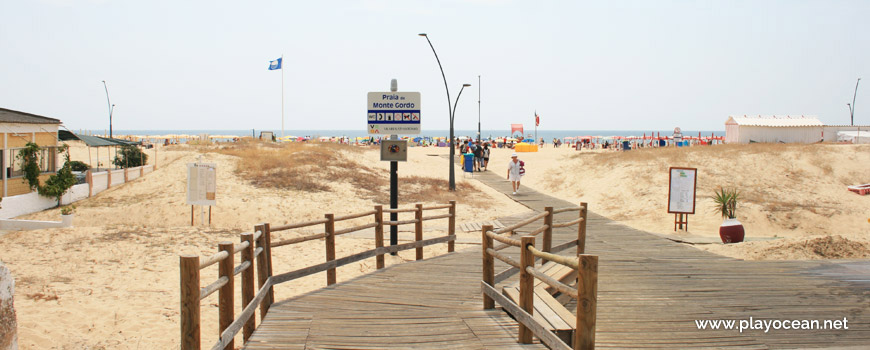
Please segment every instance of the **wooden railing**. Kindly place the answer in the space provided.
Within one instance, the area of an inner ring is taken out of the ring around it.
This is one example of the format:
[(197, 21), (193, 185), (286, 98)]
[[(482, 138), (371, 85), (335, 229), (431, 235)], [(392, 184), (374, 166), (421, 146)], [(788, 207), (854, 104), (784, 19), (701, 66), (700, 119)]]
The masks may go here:
[[(483, 309), (495, 309), (495, 301), (513, 315), (519, 324), (519, 343), (531, 343), (533, 334), (552, 349), (568, 349), (572, 348), (555, 334), (533, 318), (534, 304), (534, 287), (536, 278), (556, 290), (577, 300), (576, 319), (576, 328), (573, 332), (573, 349), (594, 349), (597, 290), (597, 276), (598, 256), (585, 254), (585, 246), (587, 215), (587, 203), (581, 203), (580, 207), (556, 209), (547, 206), (544, 212), (511, 226), (496, 230), (490, 225), (482, 227), (483, 274), (482, 283)], [(572, 287), (552, 278), (536, 267), (535, 258), (541, 259), (542, 263), (549, 261), (572, 268), (577, 272), (577, 286)], [(498, 292), (495, 286), (513, 275), (519, 272), (520, 304), (516, 304)], [(578, 224), (577, 239), (552, 247), (552, 229)], [(543, 219), (543, 225), (518, 239), (504, 235)], [(553, 223), (554, 214), (576, 211), (580, 214), (576, 220), (560, 223)], [(520, 262), (499, 251), (509, 247), (520, 247)], [(497, 274), (494, 270), (494, 257), (513, 267)], [(568, 257), (550, 253), (560, 251), (576, 245), (576, 257)], [(535, 243), (536, 235), (543, 233), (541, 249), (536, 248)], [(494, 246), (495, 240), (503, 244)]]
[[(372, 211), (335, 217), (335, 214), (326, 214), (324, 219), (272, 227), (269, 223), (256, 225), (253, 233), (241, 233), (241, 244), (223, 242), (219, 244), (219, 252), (202, 260), (196, 255), (180, 255), (181, 305), (181, 350), (200, 349), (200, 301), (218, 290), (219, 294), (219, 340), (210, 349), (234, 349), (234, 337), (243, 329), (243, 341), (247, 342), (256, 328), (254, 315), (259, 306), (262, 320), (275, 300), (273, 286), (320, 272), (326, 271), (326, 284), (331, 285), (337, 282), (336, 268), (371, 257), (376, 257), (377, 270), (385, 267), (384, 255), (410, 249), (416, 249), (416, 260), (423, 260), (423, 246), (447, 242), (449, 252), (454, 252), (456, 201), (451, 201), (447, 204), (426, 207), (417, 203), (413, 208), (387, 209), (377, 205)], [(273, 276), (271, 249), (324, 238), (326, 262)], [(335, 237), (370, 228), (375, 228), (375, 249), (340, 258), (335, 257)], [(414, 224), (415, 242), (384, 247), (384, 226), (397, 226)], [(438, 219), (448, 219), (448, 232), (446, 236), (423, 240), (423, 222)], [(310, 227), (323, 225), (324, 232), (272, 242), (271, 235), (275, 232)], [(219, 263), (219, 279), (201, 288), (200, 270)], [(234, 277), (242, 273), (241, 294), (242, 310), (238, 317), (234, 317), (235, 304), (233, 299)], [(373, 217), (371, 223), (336, 230), (336, 223), (367, 217)], [(384, 213), (414, 213), (414, 219), (397, 221), (384, 221)], [(425, 211), (448, 209), (447, 214), (424, 216)], [(240, 265), (234, 265), (234, 254), (241, 252)], [(256, 266), (257, 284), (254, 283), (254, 272)]]

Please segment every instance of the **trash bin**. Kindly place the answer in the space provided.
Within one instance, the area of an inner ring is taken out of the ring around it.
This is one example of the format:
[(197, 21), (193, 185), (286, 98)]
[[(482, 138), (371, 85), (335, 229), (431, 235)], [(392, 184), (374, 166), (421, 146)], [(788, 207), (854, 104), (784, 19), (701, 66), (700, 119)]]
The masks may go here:
[(474, 166), (474, 154), (472, 153), (467, 153), (463, 154), (463, 170), (466, 172), (473, 172)]

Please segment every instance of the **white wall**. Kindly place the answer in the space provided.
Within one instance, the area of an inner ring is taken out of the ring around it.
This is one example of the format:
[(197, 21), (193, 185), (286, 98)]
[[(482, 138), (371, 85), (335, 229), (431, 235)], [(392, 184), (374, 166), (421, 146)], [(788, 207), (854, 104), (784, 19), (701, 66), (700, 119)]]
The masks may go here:
[(139, 177), (140, 175), (140, 168), (138, 167), (134, 168), (130, 168), (128, 171), (128, 181), (131, 181)]
[(124, 174), (124, 170), (122, 169), (118, 169), (120, 170), (112, 170), (112, 186), (114, 186), (122, 184), (125, 182)]
[(40, 211), (57, 206), (57, 201), (54, 199), (41, 196), (36, 192), (31, 192), (31, 193), (8, 197), (4, 197), (0, 205), (3, 209), (0, 209), (0, 219), (7, 219), (22, 215)]
[(870, 126), (865, 125), (861, 126), (855, 125), (857, 126), (823, 126), (824, 136), (824, 142), (837, 142), (837, 133), (840, 131), (860, 131), (863, 138), (863, 133), (866, 132), (870, 135)]
[[(752, 126), (739, 126), (737, 141), (739, 143), (750, 143), (750, 141), (766, 143), (776, 143), (780, 142), (791, 143), (815, 143), (821, 141), (822, 137), (822, 127), (818, 126), (800, 127), (774, 127)], [(726, 139), (732, 138), (729, 134)]]
[(107, 170), (102, 172), (98, 172), (92, 173), (93, 195), (94, 195), (107, 189), (108, 187), (108, 174)]
[(67, 191), (61, 199), (61, 204), (66, 205), (89, 197), (89, 185), (86, 183), (83, 184), (75, 185)]

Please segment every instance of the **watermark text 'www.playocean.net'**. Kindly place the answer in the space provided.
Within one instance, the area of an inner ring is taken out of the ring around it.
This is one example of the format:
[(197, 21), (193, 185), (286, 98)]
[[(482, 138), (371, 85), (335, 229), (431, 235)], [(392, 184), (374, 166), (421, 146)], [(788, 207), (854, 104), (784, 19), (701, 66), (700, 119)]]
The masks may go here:
[(763, 330), (765, 334), (772, 330), (849, 330), (847, 318), (832, 320), (819, 320), (815, 319), (811, 320), (806, 319), (802, 320), (779, 320), (755, 319), (751, 317), (749, 319), (735, 320), (695, 320), (696, 327), (700, 330), (737, 330), (741, 333), (745, 330)]

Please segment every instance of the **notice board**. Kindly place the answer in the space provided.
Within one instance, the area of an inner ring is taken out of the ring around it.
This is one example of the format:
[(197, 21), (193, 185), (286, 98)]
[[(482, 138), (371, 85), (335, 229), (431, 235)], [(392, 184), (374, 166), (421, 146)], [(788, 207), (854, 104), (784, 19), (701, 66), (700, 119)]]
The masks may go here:
[(187, 163), (188, 172), (187, 183), (187, 204), (192, 205), (207, 205), (209, 206), (216, 205), (216, 163)]
[(694, 214), (695, 210), (697, 175), (697, 168), (690, 168), (670, 167), (669, 173), (668, 213), (683, 214)]

